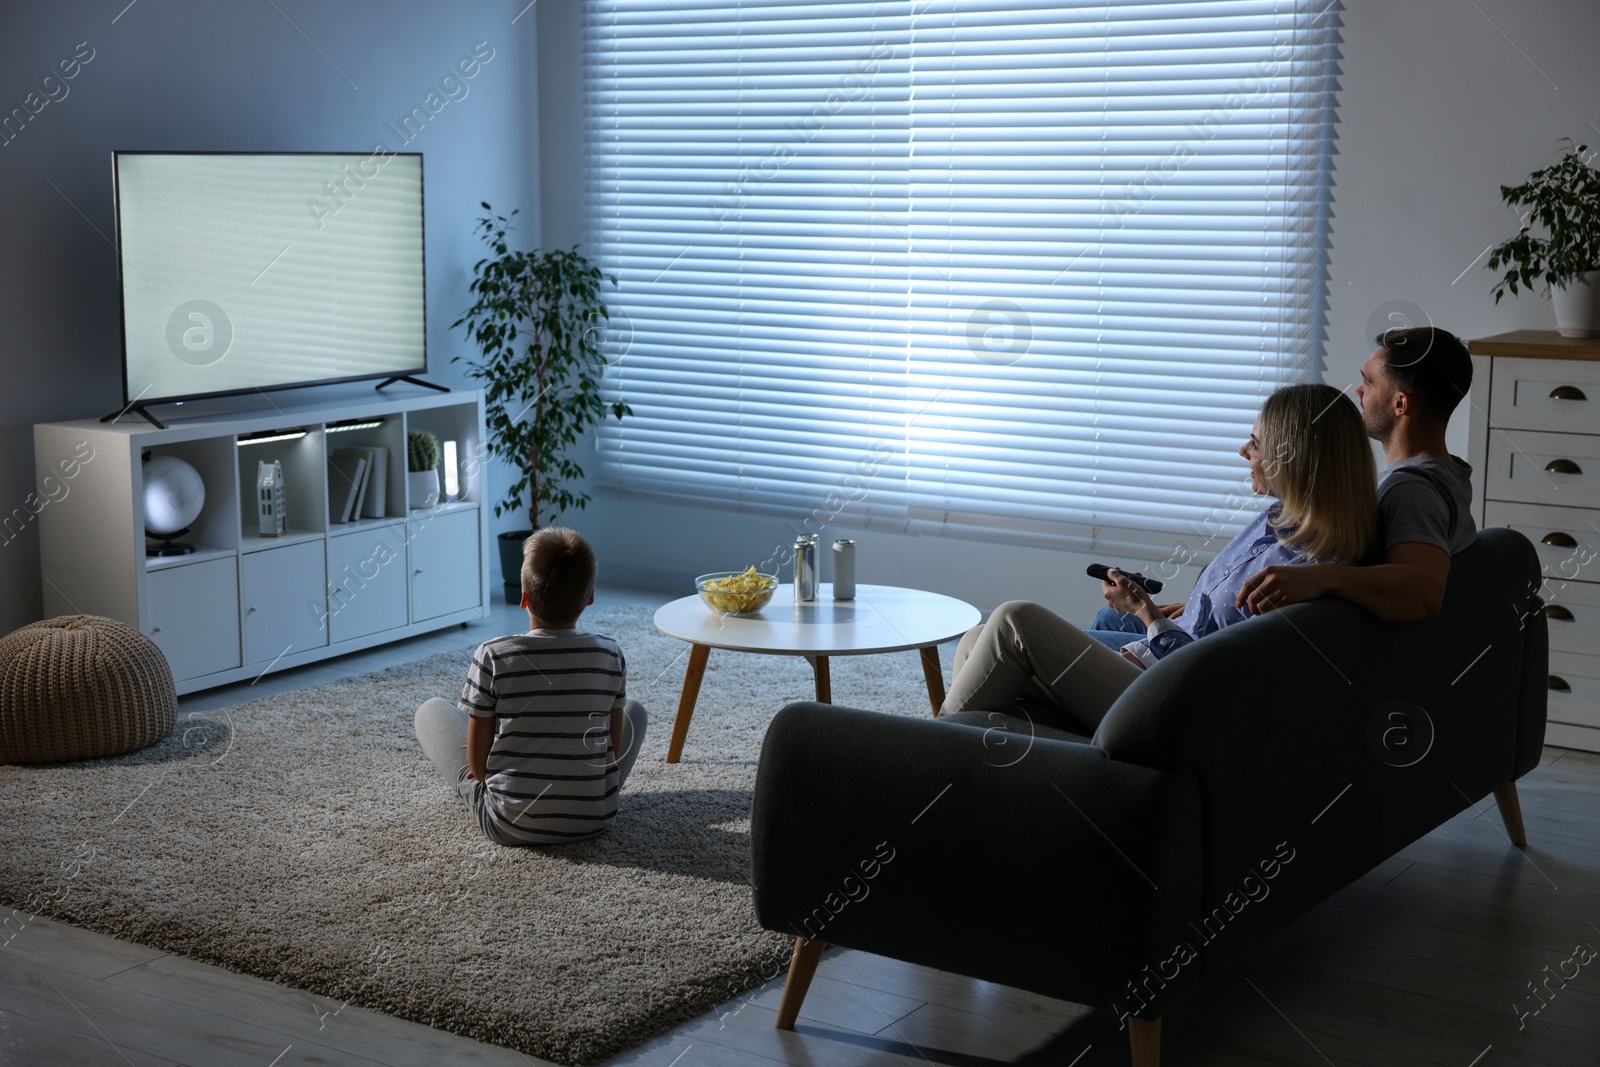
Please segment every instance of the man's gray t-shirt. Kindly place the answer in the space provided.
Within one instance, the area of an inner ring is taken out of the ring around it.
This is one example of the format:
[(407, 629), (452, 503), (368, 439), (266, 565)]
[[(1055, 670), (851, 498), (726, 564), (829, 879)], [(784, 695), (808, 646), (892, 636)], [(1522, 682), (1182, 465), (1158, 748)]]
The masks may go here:
[(1386, 467), (1379, 477), (1378, 493), (1385, 551), (1400, 543), (1423, 543), (1436, 546), (1453, 555), (1465, 549), (1475, 540), (1477, 530), (1471, 512), (1471, 467), (1455, 456), (1425, 455), (1398, 460)]

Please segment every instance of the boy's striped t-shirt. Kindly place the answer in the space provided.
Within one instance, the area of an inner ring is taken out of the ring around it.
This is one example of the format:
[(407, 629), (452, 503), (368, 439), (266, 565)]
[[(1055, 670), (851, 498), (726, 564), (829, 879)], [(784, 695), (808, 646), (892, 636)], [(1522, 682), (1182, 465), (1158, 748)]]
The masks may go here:
[(509, 838), (531, 844), (563, 843), (593, 836), (610, 826), (617, 808), (618, 768), (610, 741), (610, 712), (624, 704), (626, 666), (620, 647), (611, 637), (574, 630), (536, 630), (486, 641), (476, 650), (458, 706), (471, 716), (495, 719), (495, 734), (486, 765), (488, 775), (484, 799), (493, 820)]

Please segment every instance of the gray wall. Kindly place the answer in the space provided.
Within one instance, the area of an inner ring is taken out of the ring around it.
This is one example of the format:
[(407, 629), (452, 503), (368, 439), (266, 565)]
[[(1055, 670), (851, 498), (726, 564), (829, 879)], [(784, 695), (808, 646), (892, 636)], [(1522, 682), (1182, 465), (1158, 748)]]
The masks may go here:
[[(403, 147), (385, 123), (399, 121), (477, 41), (488, 41), (495, 55), (403, 148), (425, 154), (430, 377), (444, 385), (465, 385), (467, 379), (448, 357), (465, 351), (462, 334), (448, 327), (467, 305), (467, 274), (480, 252), (471, 228), (483, 199), (502, 210), (522, 206), (527, 245), (539, 243), (535, 27), (532, 11), (514, 22), (527, 0), (487, 0), (449, 5), (409, 0), (278, 0), (268, 3), (165, 0), (73, 2), (6, 0), (0, 18), (0, 115), (26, 106), (29, 92), (54, 95), (0, 151), (0, 323), (0, 361), (0, 513), (11, 513), (33, 488), (32, 423), (105, 414), (121, 405), (119, 312), (109, 152), (115, 149), (369, 151), (379, 139)], [(40, 616), (37, 528), (0, 546), (0, 633)], [(41, 84), (82, 42), (94, 53), (70, 81)]]
[[(1554, 329), (1549, 301), (1524, 295), (1494, 304), (1484, 251), (1515, 234), (1519, 220), (1499, 199), (1499, 185), (1516, 183), (1557, 158), (1556, 141), (1564, 135), (1600, 148), (1600, 67), (1594, 52), (1600, 37), (1600, 3), (1590, 0), (1477, 0), (1477, 8), (1462, 0), (1346, 0), (1345, 42), (1334, 194), (1330, 284), (1330, 322), (1326, 380), (1341, 387), (1351, 385), (1371, 348), (1374, 319), (1390, 301), (1404, 301), (1434, 323), (1470, 339), (1523, 328)], [(1464, 411), (1452, 423), (1453, 448), (1465, 452)]]
[[(31, 423), (109, 412), (120, 403), (116, 270), (111, 247), (111, 148), (365, 150), (475, 41), (488, 40), (497, 52), (464, 99), (448, 105), (409, 147), (427, 153), (430, 361), (441, 384), (465, 384), (459, 368), (446, 361), (466, 347), (447, 327), (465, 305), (467, 272), (479, 253), (470, 232), (478, 201), (525, 208), (525, 244), (570, 245), (581, 238), (582, 176), (577, 1), (543, 0), (514, 23), (523, 0), (445, 6), (415, 2), (277, 0), (294, 26), (268, 4), (143, 0), (122, 13), (123, 1), (68, 5), (10, 0), (0, 13), (0, 113), (15, 107), (84, 40), (96, 54), (13, 142), (0, 146), (1, 320), (0, 503), (8, 513), (32, 488)], [(1388, 301), (1408, 301), (1433, 321), (1470, 337), (1552, 323), (1547, 303), (1526, 297), (1494, 306), (1482, 264), (1454, 280), (1487, 245), (1512, 234), (1516, 221), (1499, 202), (1496, 188), (1551, 160), (1557, 136), (1599, 139), (1600, 66), (1592, 62), (1600, 11), (1594, 0), (1479, 0), (1478, 9), (1460, 0), (1347, 0), (1334, 193), (1326, 380), (1345, 387), (1369, 351), (1369, 323)], [(628, 500), (602, 491), (588, 510), (568, 517), (596, 541), (605, 577), (679, 589), (696, 573), (758, 559), (793, 530), (783, 519)], [(859, 537), (861, 581), (924, 584), (988, 606), (1017, 595), (1041, 600), (1077, 618), (1092, 610), (1098, 597), (1078, 555), (956, 540), (834, 529), (828, 535)], [(0, 632), (39, 616), (37, 539), (32, 529), (0, 548)], [(1452, 440), (1464, 451), (1464, 419), (1458, 418)], [(795, 523), (819, 502), (797, 500)]]
[[(1500, 203), (1497, 189), (1554, 160), (1555, 140), (1563, 135), (1600, 144), (1600, 66), (1593, 57), (1600, 36), (1600, 4), (1592, 0), (1436, 0), (1346, 0), (1334, 180), (1325, 380), (1340, 387), (1352, 386), (1372, 346), (1373, 320), (1393, 311), (1418, 315), (1470, 338), (1521, 328), (1554, 328), (1548, 302), (1526, 296), (1496, 305), (1488, 291), (1493, 279), (1481, 264), (1456, 279), (1488, 245), (1513, 235), (1517, 221)], [(1073, 618), (1085, 618), (1099, 605), (1098, 586), (1081, 576), (1087, 556), (948, 539), (839, 529), (824, 534), (859, 538), (859, 580), (932, 587), (986, 607), (1019, 596), (1044, 602)], [(575, 523), (591, 534), (611, 575), (685, 591), (693, 574), (758, 560), (793, 527), (780, 519), (628, 500), (602, 491)], [(578, 239), (582, 208), (581, 174), (568, 158), (557, 163), (548, 150), (561, 128), (575, 131), (578, 114), (578, 22), (567, 9), (540, 4), (541, 106), (546, 163), (541, 176), (546, 232), (565, 242)], [(1466, 452), (1466, 407), (1451, 425), (1452, 449)], [(818, 501), (797, 501), (794, 522), (800, 521)], [(1194, 580), (1192, 567), (1172, 588), (1180, 593)]]

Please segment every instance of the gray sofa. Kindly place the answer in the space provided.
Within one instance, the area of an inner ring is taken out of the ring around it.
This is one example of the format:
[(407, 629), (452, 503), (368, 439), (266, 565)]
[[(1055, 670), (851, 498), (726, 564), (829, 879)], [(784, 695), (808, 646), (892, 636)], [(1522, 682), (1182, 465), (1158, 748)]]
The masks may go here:
[(1495, 528), (1454, 559), (1441, 615), (1415, 623), (1385, 623), (1349, 603), (1330, 599), (1291, 607), (1183, 648), (1145, 673), (1118, 699), (1091, 740), (1037, 726), (1015, 708), (960, 716), (961, 722), (886, 715), (813, 703), (790, 704), (771, 723), (759, 762), (752, 828), (754, 902), (761, 926), (797, 937), (777, 1025), (791, 1028), (823, 946), (834, 943), (1111, 1010), (1129, 1031), (1135, 1067), (1157, 1064), (1162, 1007), (1190, 995), (1260, 941), (1444, 821), (1493, 792), (1513, 843), (1524, 844), (1514, 781), (1538, 764), (1546, 724), (1547, 642), (1537, 555), (1524, 536)]

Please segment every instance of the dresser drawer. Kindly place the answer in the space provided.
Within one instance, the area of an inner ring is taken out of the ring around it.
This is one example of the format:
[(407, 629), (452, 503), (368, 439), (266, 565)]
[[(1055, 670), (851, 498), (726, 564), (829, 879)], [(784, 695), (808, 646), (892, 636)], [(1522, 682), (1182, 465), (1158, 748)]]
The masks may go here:
[(1561, 581), (1600, 582), (1600, 510), (1555, 507), (1544, 505), (1510, 503), (1491, 500), (1486, 503), (1485, 527), (1511, 527), (1526, 536), (1533, 544), (1540, 559), (1542, 571), (1549, 582)]
[(1600, 363), (1581, 360), (1502, 358), (1494, 359), (1491, 375), (1490, 411), (1496, 428), (1584, 433), (1600, 433)]
[(1486, 484), (1486, 495), (1489, 501), (1514, 501), (1584, 508), (1600, 508), (1600, 436), (1492, 429), (1489, 436)]
[(1548, 722), (1600, 728), (1600, 657), (1551, 652), (1549, 663)]
[(1550, 651), (1600, 656), (1600, 584), (1566, 580), (1550, 575), (1538, 593), (1544, 601)]

